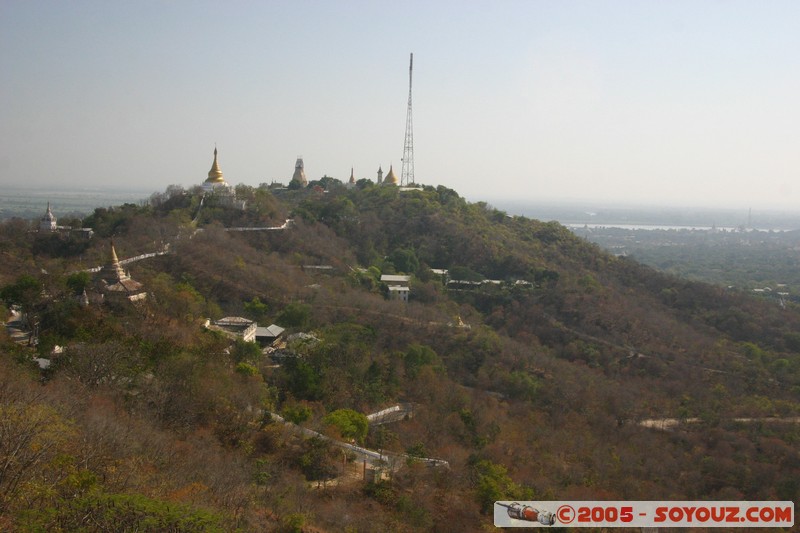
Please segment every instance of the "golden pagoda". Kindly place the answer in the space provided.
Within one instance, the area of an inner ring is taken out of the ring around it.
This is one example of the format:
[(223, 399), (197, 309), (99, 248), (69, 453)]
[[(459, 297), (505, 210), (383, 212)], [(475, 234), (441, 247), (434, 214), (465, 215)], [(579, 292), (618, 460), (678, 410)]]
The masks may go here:
[(147, 295), (142, 284), (132, 279), (129, 274), (122, 268), (112, 240), (110, 248), (110, 261), (104, 265), (100, 271), (97, 278), (97, 288), (99, 289), (101, 302), (104, 298), (109, 298), (113, 300), (120, 300), (124, 299), (133, 302), (145, 299)]
[(207, 190), (212, 190), (219, 187), (228, 187), (228, 183), (225, 180), (217, 159), (217, 149), (215, 146), (214, 153), (214, 158), (212, 166), (208, 173), (208, 177), (203, 184), (203, 189)]
[(398, 185), (399, 180), (394, 172), (392, 167), (390, 164), (390, 169), (386, 176), (383, 180), (382, 184), (385, 185)]

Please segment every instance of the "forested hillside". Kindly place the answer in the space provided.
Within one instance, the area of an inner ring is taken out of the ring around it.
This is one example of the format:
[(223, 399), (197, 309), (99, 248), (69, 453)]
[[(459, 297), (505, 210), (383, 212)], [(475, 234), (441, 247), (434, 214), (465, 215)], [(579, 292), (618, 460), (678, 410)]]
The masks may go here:
[[(9, 220), (0, 225), (0, 296), (39, 336), (35, 347), (0, 339), (0, 530), (121, 529), (193, 531), (479, 531), (491, 523), (492, 502), (507, 499), (800, 500), (800, 424), (790, 421), (800, 415), (800, 311), (791, 302), (785, 308), (742, 294), (665, 275), (627, 259), (614, 257), (555, 223), (512, 217), (483, 203), (471, 204), (446, 187), (404, 190), (361, 182), (351, 189), (332, 183), (299, 191), (238, 186), (237, 198), (248, 201), (244, 211), (176, 187), (154, 195), (148, 205), (98, 209), (82, 223), (96, 230), (90, 243), (62, 235), (37, 235), (26, 220)], [(149, 293), (143, 302), (81, 305), (79, 296), (94, 274), (80, 271), (106, 263), (112, 238), (120, 259), (167, 249), (168, 253), (126, 266)], [(324, 438), (305, 438), (271, 413), (335, 439), (407, 456), (385, 479), (365, 481), (361, 461)], [(238, 316), (287, 329), (275, 358), (256, 346), (204, 327), (205, 319)], [(360, 426), (360, 416), (400, 403), (413, 405), (413, 416), (385, 425)], [(409, 302), (390, 299), (381, 274), (411, 275)], [(664, 418), (682, 422), (666, 432), (647, 426)], [(418, 457), (442, 458), (449, 466), (430, 466)], [(33, 357), (51, 360), (50, 368), (40, 370)], [(259, 231), (228, 231), (243, 228), (283, 228)]]

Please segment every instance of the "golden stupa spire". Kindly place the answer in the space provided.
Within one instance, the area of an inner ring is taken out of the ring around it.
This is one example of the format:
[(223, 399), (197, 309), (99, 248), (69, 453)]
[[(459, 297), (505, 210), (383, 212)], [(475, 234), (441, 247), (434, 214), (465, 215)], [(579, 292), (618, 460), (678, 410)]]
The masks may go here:
[(383, 184), (386, 185), (396, 185), (398, 184), (398, 180), (395, 173), (394, 173), (392, 165), (390, 165), (390, 170), (386, 176), (383, 180)]
[(207, 183), (225, 183), (224, 177), (217, 160), (217, 149), (215, 144), (214, 155), (214, 160), (211, 168), (208, 174)]
[(113, 239), (112, 239), (110, 243), (111, 257), (111, 265), (115, 266), (119, 264), (119, 260), (115, 250)]
[(129, 278), (120, 264), (115, 248), (113, 238), (110, 243), (110, 261), (101, 269), (101, 277), (109, 282), (114, 282), (129, 279)]

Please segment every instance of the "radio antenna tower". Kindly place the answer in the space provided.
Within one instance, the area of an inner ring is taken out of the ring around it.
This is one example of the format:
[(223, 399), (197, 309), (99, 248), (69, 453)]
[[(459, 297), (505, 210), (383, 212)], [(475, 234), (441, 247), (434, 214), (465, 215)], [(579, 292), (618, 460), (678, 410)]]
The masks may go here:
[(412, 83), (413, 61), (413, 53), (410, 54), (409, 79), (409, 88), (407, 114), (403, 155), (402, 160), (402, 167), (400, 184), (406, 186), (415, 184), (414, 169), (413, 125), (412, 114)]

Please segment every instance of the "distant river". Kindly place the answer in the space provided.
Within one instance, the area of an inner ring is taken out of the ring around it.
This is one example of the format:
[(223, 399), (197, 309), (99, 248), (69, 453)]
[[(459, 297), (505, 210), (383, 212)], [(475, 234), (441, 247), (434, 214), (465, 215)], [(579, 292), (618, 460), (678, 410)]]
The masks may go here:
[[(709, 231), (713, 229), (721, 231), (733, 231), (739, 229), (734, 227), (693, 226), (681, 225), (660, 225), (638, 224), (593, 223), (579, 224), (581, 223), (570, 223), (564, 225), (571, 229), (581, 229), (585, 228), (594, 229), (609, 229), (614, 228), (630, 230), (673, 230), (678, 231), (682, 230), (691, 231)], [(773, 230), (776, 231), (787, 231), (785, 230)]]
[[(709, 231), (713, 230), (726, 232), (741, 231), (741, 227), (723, 226), (660, 225), (652, 224), (627, 224), (605, 223), (567, 223), (563, 225), (571, 230), (590, 229), (613, 229), (636, 230), (691, 231)], [(772, 228), (766, 229), (752, 228), (744, 231), (769, 232), (789, 232), (798, 230), (791, 228)]]

